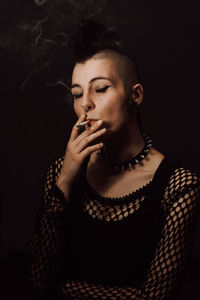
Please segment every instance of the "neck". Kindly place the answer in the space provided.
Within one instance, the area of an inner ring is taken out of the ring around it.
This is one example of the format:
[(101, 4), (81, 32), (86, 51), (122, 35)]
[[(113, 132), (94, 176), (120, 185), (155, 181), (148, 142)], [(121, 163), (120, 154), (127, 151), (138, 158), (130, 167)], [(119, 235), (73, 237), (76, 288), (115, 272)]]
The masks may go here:
[(109, 135), (106, 140), (105, 138), (104, 145), (105, 145), (104, 149), (105, 155), (108, 160), (113, 163), (121, 163), (126, 161), (129, 160), (134, 157), (143, 149), (144, 145), (144, 140), (142, 135), (138, 127), (139, 126), (131, 126), (128, 128), (126, 127), (115, 134)]

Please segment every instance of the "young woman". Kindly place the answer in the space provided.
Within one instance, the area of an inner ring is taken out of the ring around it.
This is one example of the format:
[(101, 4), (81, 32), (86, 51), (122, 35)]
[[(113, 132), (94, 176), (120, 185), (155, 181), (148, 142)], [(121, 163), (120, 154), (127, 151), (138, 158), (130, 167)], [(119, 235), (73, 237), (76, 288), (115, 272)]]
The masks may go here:
[[(71, 90), (74, 101), (74, 109), (78, 119), (72, 130), (65, 154), (50, 163), (44, 184), (42, 208), (38, 228), (29, 243), (27, 254), (29, 278), (36, 287), (62, 296), (66, 299), (171, 299), (175, 297), (191, 258), (193, 236), (197, 221), (200, 205), (199, 201), (200, 183), (198, 175), (185, 167), (179, 162), (172, 161), (152, 146), (151, 139), (142, 132), (140, 121), (139, 107), (143, 100), (143, 88), (139, 78), (135, 63), (122, 49), (115, 35), (108, 31), (102, 26), (94, 22), (84, 24), (75, 40), (76, 60), (72, 75)], [(90, 37), (88, 40), (88, 28), (90, 28)]]

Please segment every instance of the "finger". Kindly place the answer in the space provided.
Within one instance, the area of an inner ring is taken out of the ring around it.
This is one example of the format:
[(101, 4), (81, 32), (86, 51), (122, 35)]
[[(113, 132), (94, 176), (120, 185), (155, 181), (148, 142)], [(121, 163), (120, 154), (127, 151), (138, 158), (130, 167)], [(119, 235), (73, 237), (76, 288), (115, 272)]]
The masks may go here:
[(103, 148), (104, 144), (103, 146), (103, 143), (100, 143), (93, 145), (86, 148), (81, 152), (81, 157), (82, 155), (83, 159), (87, 157), (87, 156), (93, 152), (98, 150), (102, 148)]
[[(79, 143), (80, 144), (76, 146), (77, 150), (77, 151), (81, 152), (82, 150), (83, 149), (87, 147), (87, 146), (91, 146), (90, 143), (91, 143), (97, 139), (104, 134), (105, 134), (106, 130), (106, 128), (103, 128), (88, 136)], [(98, 143), (98, 141), (95, 142)]]
[(82, 134), (77, 137), (76, 142), (76, 146), (78, 146), (81, 141), (85, 139), (90, 135), (96, 131), (102, 124), (102, 120), (98, 120), (98, 122), (97, 122), (93, 125), (91, 127), (87, 126), (87, 128)]
[(81, 114), (81, 115), (74, 126), (73, 126), (70, 138), (72, 140), (76, 139), (77, 137), (80, 133), (80, 127), (76, 127), (76, 125), (86, 120), (86, 115), (87, 117), (86, 113), (85, 113)]

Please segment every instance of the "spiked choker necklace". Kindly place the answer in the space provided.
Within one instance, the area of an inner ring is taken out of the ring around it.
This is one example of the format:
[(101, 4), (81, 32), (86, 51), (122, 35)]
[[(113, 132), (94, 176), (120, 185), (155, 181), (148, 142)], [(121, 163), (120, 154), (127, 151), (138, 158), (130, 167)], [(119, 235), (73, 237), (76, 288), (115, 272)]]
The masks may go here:
[(102, 148), (100, 154), (100, 155), (104, 163), (115, 171), (117, 172), (120, 171), (122, 172), (128, 169), (130, 169), (134, 168), (135, 165), (138, 164), (146, 157), (150, 150), (152, 146), (152, 139), (144, 134), (142, 134), (145, 143), (144, 147), (141, 151), (140, 153), (139, 153), (134, 157), (129, 160), (122, 163), (113, 163), (107, 160), (107, 159), (105, 156), (104, 150)]

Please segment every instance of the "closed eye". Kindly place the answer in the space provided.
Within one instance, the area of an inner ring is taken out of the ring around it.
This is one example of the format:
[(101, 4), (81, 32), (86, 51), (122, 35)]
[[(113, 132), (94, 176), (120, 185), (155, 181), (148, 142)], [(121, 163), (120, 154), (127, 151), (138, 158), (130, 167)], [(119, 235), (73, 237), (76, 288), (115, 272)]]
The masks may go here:
[(106, 91), (110, 86), (105, 86), (105, 87), (97, 89), (96, 90), (97, 93), (102, 93)]
[(81, 94), (72, 94), (73, 98), (76, 99), (80, 98), (82, 96), (82, 92)]

